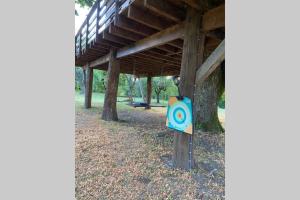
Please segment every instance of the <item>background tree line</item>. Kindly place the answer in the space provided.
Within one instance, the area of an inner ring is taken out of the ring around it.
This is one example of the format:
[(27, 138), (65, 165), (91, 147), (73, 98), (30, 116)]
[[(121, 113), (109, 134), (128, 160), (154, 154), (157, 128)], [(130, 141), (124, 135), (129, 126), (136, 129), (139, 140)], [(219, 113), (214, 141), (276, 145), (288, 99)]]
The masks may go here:
[[(142, 78), (135, 80), (133, 75), (124, 74), (120, 74), (118, 92), (118, 96), (125, 96), (130, 98), (132, 95), (132, 98), (136, 97), (141, 98), (143, 93), (145, 96), (147, 92), (147, 78)], [(169, 96), (175, 96), (179, 94), (177, 88), (170, 77), (153, 77), (152, 80), (152, 100), (154, 98), (156, 103), (160, 103), (160, 100), (168, 100)], [(93, 77), (93, 92), (98, 93), (105, 93), (106, 78), (107, 72), (100, 70), (94, 70)], [(83, 94), (84, 90), (83, 71), (81, 67), (75, 67), (75, 90)], [(220, 108), (225, 108), (225, 94), (223, 93), (218, 104)], [(142, 92), (141, 92), (138, 81), (140, 81)]]
[[(118, 92), (118, 96), (135, 97), (141, 97), (147, 95), (147, 78), (140, 78), (135, 80), (135, 77), (132, 75), (124, 74), (120, 74)], [(152, 98), (155, 99), (157, 103), (160, 103), (160, 100), (168, 100), (168, 96), (174, 96), (178, 95), (177, 88), (173, 83), (172, 79), (165, 77), (153, 77), (152, 80)], [(106, 78), (107, 72), (100, 70), (94, 70), (93, 77), (93, 92), (98, 93), (105, 93)], [(75, 67), (75, 91), (82, 93), (84, 92), (84, 88), (83, 71), (81, 67)], [(141, 84), (141, 89), (139, 85), (139, 84)], [(140, 83), (137, 82), (140, 81)]]

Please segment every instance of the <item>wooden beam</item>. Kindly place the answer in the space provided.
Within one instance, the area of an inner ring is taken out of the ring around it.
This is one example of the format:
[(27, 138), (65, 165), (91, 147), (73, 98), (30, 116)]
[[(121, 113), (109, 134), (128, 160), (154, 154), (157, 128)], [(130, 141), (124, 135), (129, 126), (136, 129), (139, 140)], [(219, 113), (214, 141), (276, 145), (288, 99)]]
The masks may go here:
[(181, 23), (166, 29), (160, 32), (156, 33), (133, 44), (118, 50), (117, 54), (117, 58), (125, 57), (126, 56), (140, 52), (154, 47), (159, 46), (176, 39), (183, 37), (184, 27), (184, 23)]
[(208, 11), (203, 15), (202, 25), (202, 29), (205, 31), (210, 31), (218, 28), (225, 27), (225, 4), (222, 4), (222, 5)]
[(176, 22), (180, 22), (184, 19), (185, 15), (184, 11), (183, 10), (164, 0), (144, 0), (144, 6), (154, 12), (155, 12), (160, 15), (170, 19)]
[(171, 23), (163, 19), (163, 18), (153, 14), (151, 12), (144, 10), (143, 10), (132, 5), (132, 6), (129, 7), (128, 12), (128, 18), (132, 19), (140, 23), (150, 27), (158, 30), (162, 30), (171, 26), (175, 24), (173, 23)]
[[(109, 33), (110, 33), (117, 36), (127, 39), (135, 41), (141, 40), (141, 39), (145, 38), (145, 36), (137, 33), (130, 30), (121, 28), (111, 24), (109, 28)], [(172, 46), (177, 48), (182, 49), (184, 43), (179, 40), (175, 40), (170, 42), (169, 41), (168, 45), (172, 45)], [(160, 48), (162, 51), (164, 47)], [(151, 34), (150, 34), (146, 36), (153, 35)]]
[(116, 16), (114, 23), (115, 26), (131, 31), (141, 35), (146, 36), (154, 34), (156, 31), (155, 29), (145, 26), (142, 25), (137, 22), (136, 22), (121, 15), (117, 15), (119, 16)]
[[(144, 36), (148, 36), (153, 34), (157, 32), (155, 29), (148, 27), (137, 22), (133, 20), (127, 18), (121, 15), (118, 15), (115, 20), (115, 24), (114, 25), (122, 28)], [(170, 53), (173, 53), (177, 51), (177, 47), (166, 45), (159, 47), (160, 49)]]
[(112, 33), (110, 34), (116, 35), (120, 37), (135, 41), (141, 40), (141, 39), (145, 38), (145, 37), (135, 33), (121, 28), (111, 24), (109, 28), (109, 33)]
[(211, 54), (201, 66), (197, 71), (196, 75), (196, 79), (195, 84), (200, 84), (216, 69), (221, 63), (225, 58), (225, 40), (223, 40), (220, 44)]
[(211, 38), (207, 38), (205, 44), (205, 51), (208, 52), (215, 50), (216, 48), (222, 41), (221, 39)]
[(89, 64), (89, 68), (90, 66), (91, 68), (105, 63), (109, 61), (109, 54), (108, 54), (104, 56), (97, 59), (98, 60), (93, 61)]
[(181, 0), (191, 7), (196, 9), (199, 10), (200, 10), (200, 1), (198, 0)]
[(103, 39), (118, 43), (123, 45), (127, 45), (134, 42), (134, 41), (122, 38), (123, 37), (120, 37), (110, 34), (106, 31), (105, 30), (102, 34)]

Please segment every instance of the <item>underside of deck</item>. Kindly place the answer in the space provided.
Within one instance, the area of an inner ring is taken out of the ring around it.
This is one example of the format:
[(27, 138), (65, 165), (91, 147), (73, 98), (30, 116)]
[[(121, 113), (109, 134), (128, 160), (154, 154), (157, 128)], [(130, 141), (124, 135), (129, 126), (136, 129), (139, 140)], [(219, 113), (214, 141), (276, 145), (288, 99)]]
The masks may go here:
[(97, 69), (107, 70), (110, 49), (114, 49), (117, 53), (116, 57), (120, 62), (120, 73), (134, 74), (141, 77), (146, 76), (179, 75), (180, 71), (183, 45), (184, 23), (187, 7), (191, 5), (203, 13), (201, 29), (205, 34), (205, 42), (204, 55), (207, 55), (216, 48), (225, 37), (225, 15), (224, 0), (216, 0), (209, 4), (206, 4), (200, 7), (199, 4), (193, 4), (194, 0), (100, 0), (95, 3), (88, 16), (75, 38), (75, 66), (87, 66)]

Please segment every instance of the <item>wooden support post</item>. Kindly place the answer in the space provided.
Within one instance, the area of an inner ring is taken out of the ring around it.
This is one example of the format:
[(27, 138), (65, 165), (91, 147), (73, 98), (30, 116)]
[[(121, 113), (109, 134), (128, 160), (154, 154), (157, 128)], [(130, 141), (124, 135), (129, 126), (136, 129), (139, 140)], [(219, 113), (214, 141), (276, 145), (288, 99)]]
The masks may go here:
[(219, 45), (211, 54), (201, 66), (198, 70), (197, 70), (195, 83), (198, 85), (200, 84), (223, 62), (225, 58), (225, 40), (223, 40)]
[(85, 94), (86, 88), (86, 68), (84, 67), (82, 67), (83, 76), (82, 91), (80, 91), (84, 94)]
[(93, 69), (89, 67), (87, 67), (85, 74), (86, 78), (85, 79), (86, 83), (85, 81), (85, 102), (84, 104), (85, 108), (91, 108), (92, 91), (93, 81)]
[(153, 77), (149, 76), (147, 78), (147, 102), (146, 102), (149, 106), (145, 108), (147, 109), (151, 109), (150, 103), (151, 105), (152, 91), (152, 78)]
[[(184, 38), (183, 54), (182, 58), (180, 74), (180, 83), (179, 87), (182, 96), (188, 96), (193, 102), (194, 90), (194, 84), (197, 67), (199, 63), (198, 51), (200, 50), (199, 46), (200, 42), (199, 37), (201, 36), (200, 32), (201, 18), (201, 12), (198, 11), (190, 7), (187, 12), (185, 27)], [(183, 133), (175, 133), (174, 138), (174, 148), (173, 161), (174, 167), (184, 169), (189, 169), (194, 166), (193, 152), (192, 143), (192, 135), (187, 134)]]
[(108, 72), (107, 76), (108, 76), (107, 82), (107, 86), (106, 90), (104, 103), (102, 115), (102, 119), (108, 121), (117, 121), (118, 119), (116, 107), (117, 95), (118, 86), (120, 70), (120, 64), (119, 60), (116, 59), (116, 52), (115, 50), (111, 50), (109, 56), (109, 61)]

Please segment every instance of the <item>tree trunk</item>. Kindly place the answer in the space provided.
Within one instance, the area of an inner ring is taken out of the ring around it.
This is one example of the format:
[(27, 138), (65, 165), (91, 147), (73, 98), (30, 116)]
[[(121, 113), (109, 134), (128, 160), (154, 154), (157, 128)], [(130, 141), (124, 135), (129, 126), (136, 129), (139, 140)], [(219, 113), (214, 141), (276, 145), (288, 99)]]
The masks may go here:
[(107, 76), (108, 76), (107, 82), (107, 86), (105, 94), (104, 107), (103, 105), (102, 119), (108, 121), (117, 121), (118, 119), (116, 107), (117, 95), (118, 86), (120, 69), (120, 65), (119, 60), (116, 59), (115, 54), (116, 56), (116, 51), (111, 50), (110, 52), (110, 56)]
[(85, 94), (86, 82), (86, 70), (83, 66), (82, 68), (82, 72), (83, 78), (81, 84), (81, 94)]
[(160, 93), (156, 93), (156, 101), (157, 99), (156, 103), (160, 103), (160, 98), (159, 97)]
[(196, 116), (196, 128), (201, 130), (207, 132), (217, 133), (224, 132), (224, 130), (220, 123), (218, 116), (218, 102), (225, 89), (225, 67), (224, 62), (219, 67), (200, 85), (196, 85), (195, 97), (195, 101), (194, 105)]
[[(180, 83), (179, 87), (182, 96), (187, 96), (193, 101), (194, 88), (194, 84), (196, 73), (197, 67), (199, 64), (199, 59), (198, 55), (200, 48), (200, 38), (204, 34), (200, 34), (201, 18), (201, 12), (197, 11), (192, 8), (188, 8), (185, 23), (184, 42), (182, 59), (181, 63), (180, 78)], [(193, 151), (192, 145), (193, 141), (193, 136), (185, 133), (174, 133), (174, 146), (173, 163), (175, 168), (189, 169), (194, 166)], [(189, 149), (189, 142), (191, 147)]]
[(138, 78), (138, 82), (141, 95), (141, 96), (143, 100), (143, 102), (146, 102), (145, 99), (143, 92), (142, 84), (141, 83), (140, 78)]
[(127, 81), (129, 86), (128, 93), (128, 98), (130, 103), (132, 104), (133, 102), (133, 92), (135, 84), (135, 81), (132, 80), (132, 76), (130, 75), (126, 75)]
[(86, 73), (85, 80), (86, 80), (85, 85), (85, 101), (84, 106), (85, 104), (85, 108), (91, 108), (92, 93), (93, 79), (93, 69), (89, 67), (87, 67), (86, 71), (85, 75)]
[(146, 109), (150, 109), (151, 108), (150, 103), (151, 105), (152, 90), (152, 77), (148, 76), (147, 79), (147, 101), (148, 107), (147, 105)]

